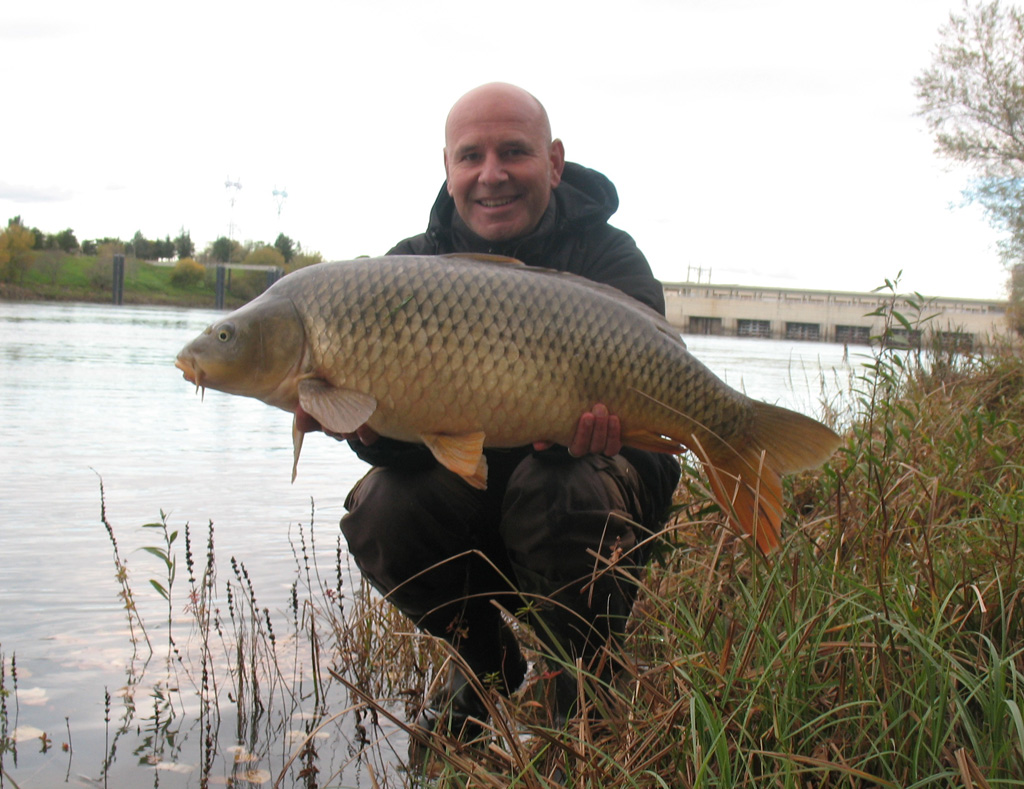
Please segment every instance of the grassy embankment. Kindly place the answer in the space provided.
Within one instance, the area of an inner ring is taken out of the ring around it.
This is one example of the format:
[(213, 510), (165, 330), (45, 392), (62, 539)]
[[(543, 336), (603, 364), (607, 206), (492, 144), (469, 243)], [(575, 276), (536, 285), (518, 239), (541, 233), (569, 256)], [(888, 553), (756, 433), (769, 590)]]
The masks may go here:
[[(12, 300), (50, 300), (107, 303), (112, 302), (112, 261), (94, 256), (78, 255), (56, 255), (46, 253), (36, 255), (34, 262), (19, 283), (0, 283), (0, 298)], [(178, 285), (173, 280), (174, 267), (141, 261), (130, 257), (125, 261), (124, 304), (147, 304), (213, 308), (215, 304), (214, 273), (209, 271), (204, 281), (191, 285)], [(260, 271), (231, 271), (225, 300), (228, 307), (237, 307), (259, 294), (266, 287), (266, 275)]]
[[(975, 356), (878, 351), (857, 375), (844, 402), (824, 404), (823, 410), (844, 428), (845, 444), (826, 467), (788, 480), (788, 540), (768, 561), (728, 531), (698, 469), (688, 466), (679, 494), (679, 508), (647, 577), (626, 644), (627, 666), (611, 687), (585, 675), (580, 683), (582, 706), (600, 714), (575, 720), (564, 730), (551, 728), (537, 699), (543, 692), (542, 672), (511, 700), (492, 695), (489, 739), (468, 747), (443, 738), (432, 741), (434, 785), (450, 787), (949, 787), (1024, 787), (1024, 577), (1024, 467), (1021, 460), (1024, 378), (1020, 348), (1004, 345)], [(316, 700), (303, 740), (286, 745), (290, 756), (274, 765), (281, 743), (252, 741), (252, 759), (282, 786), (339, 786), (338, 775), (319, 775), (329, 740), (318, 739), (340, 715), (357, 711), (360, 753), (375, 786), (422, 786), (400, 766), (404, 749), (383, 739), (385, 720), (403, 727), (448, 657), (442, 644), (410, 636), (407, 622), (365, 588), (352, 593), (343, 587), (340, 543), (336, 584), (323, 578), (303, 543), (293, 598), (294, 623), (272, 627), (270, 611), (257, 607), (252, 579), (234, 565), (226, 583), (228, 619), (214, 570), (212, 530), (205, 569), (187, 552), (190, 606), (193, 622), (190, 663), (179, 638), (175, 658), (204, 702), (205, 731), (216, 730), (210, 720), (262, 721), (286, 694), (274, 695), (273, 687), (291, 687), (290, 699)], [(198, 759), (206, 778), (218, 779), (215, 754), (233, 743), (207, 739)], [(164, 558), (166, 592), (172, 588), (174, 538), (163, 525), (164, 544), (149, 551)], [(129, 613), (142, 631), (127, 573), (118, 558), (117, 574)], [(305, 678), (297, 683), (280, 645), (288, 642)], [(344, 691), (352, 706), (328, 711), (332, 687)], [(216, 661), (215, 654), (232, 655), (230, 667)], [(547, 668), (558, 670), (559, 660), (548, 655)]]

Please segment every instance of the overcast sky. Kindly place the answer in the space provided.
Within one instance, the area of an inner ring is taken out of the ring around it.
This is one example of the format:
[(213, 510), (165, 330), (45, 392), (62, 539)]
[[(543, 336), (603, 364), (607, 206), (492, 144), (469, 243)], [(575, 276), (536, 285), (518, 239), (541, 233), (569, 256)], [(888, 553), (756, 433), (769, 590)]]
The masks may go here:
[[(35, 0), (0, 4), (0, 69), (6, 85), (0, 136), (0, 219), (21, 215), (24, 223), (54, 233), (70, 226), (80, 240), (102, 236), (163, 238), (187, 229), (200, 249), (222, 234), (272, 243), (280, 231), (330, 260), (383, 253), (399, 239), (422, 231), (442, 177), (443, 122), (451, 104), (469, 88), (495, 79), (519, 84), (542, 100), (570, 159), (602, 171), (616, 183), (622, 206), (611, 222), (632, 234), (663, 282), (710, 276), (714, 282), (868, 291), (903, 272), (901, 289), (930, 295), (1004, 298), (1006, 276), (995, 250), (996, 237), (976, 207), (960, 207), (967, 174), (939, 160), (917, 109), (912, 80), (930, 61), (941, 27), (961, 0), (870, 0), (843, 4), (814, 0), (521, 0), (515, 4), (410, 0), (161, 3)], [(273, 191), (288, 192), (279, 212)]]

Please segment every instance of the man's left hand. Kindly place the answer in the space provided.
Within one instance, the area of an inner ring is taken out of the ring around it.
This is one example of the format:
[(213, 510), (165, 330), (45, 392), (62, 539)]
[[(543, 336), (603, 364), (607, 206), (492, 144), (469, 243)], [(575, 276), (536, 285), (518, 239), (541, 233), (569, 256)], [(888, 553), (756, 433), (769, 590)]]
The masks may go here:
[[(601, 454), (612, 456), (618, 454), (622, 447), (620, 423), (618, 417), (609, 413), (607, 407), (598, 402), (592, 409), (581, 416), (574, 436), (568, 448), (570, 456), (581, 457), (587, 454)], [(537, 451), (551, 447), (551, 442), (535, 442), (533, 446)]]

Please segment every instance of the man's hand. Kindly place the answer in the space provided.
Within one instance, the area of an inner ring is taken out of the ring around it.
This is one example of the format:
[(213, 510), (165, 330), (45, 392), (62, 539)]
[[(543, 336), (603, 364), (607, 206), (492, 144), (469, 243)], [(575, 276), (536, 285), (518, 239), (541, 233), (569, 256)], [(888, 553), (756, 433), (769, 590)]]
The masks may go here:
[[(617, 416), (609, 414), (608, 409), (599, 402), (591, 410), (580, 417), (575, 434), (568, 448), (570, 455), (577, 458), (591, 453), (613, 456), (619, 453), (622, 447), (620, 422)], [(539, 451), (553, 446), (551, 442), (535, 442), (533, 446)]]

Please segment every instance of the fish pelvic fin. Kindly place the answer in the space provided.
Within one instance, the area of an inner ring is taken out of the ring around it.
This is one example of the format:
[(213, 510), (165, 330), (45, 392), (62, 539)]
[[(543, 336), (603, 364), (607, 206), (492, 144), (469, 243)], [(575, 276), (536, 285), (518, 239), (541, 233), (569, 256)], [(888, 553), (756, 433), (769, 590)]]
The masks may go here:
[(297, 467), (305, 434), (298, 428), (297, 422), (297, 418), (293, 418), (292, 430), (293, 448), (293, 465), (291, 477), (291, 482), (294, 483), (297, 475)]
[(424, 434), (419, 437), (430, 450), (439, 463), (454, 473), (462, 477), (473, 487), (483, 490), (487, 488), (487, 463), (482, 451), (485, 435), (482, 431), (465, 434), (452, 435), (444, 434)]
[(839, 436), (817, 421), (793, 411), (754, 400), (752, 425), (742, 447), (737, 448), (715, 439), (697, 452), (705, 466), (714, 495), (725, 510), (730, 520), (743, 533), (752, 537), (762, 553), (768, 554), (781, 544), (781, 525), (783, 510), (782, 475), (822, 465), (842, 443)]

